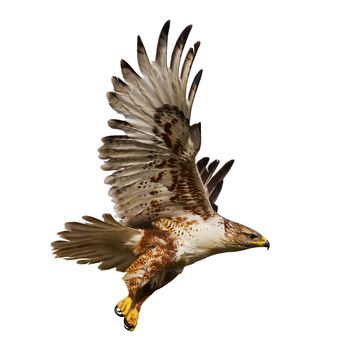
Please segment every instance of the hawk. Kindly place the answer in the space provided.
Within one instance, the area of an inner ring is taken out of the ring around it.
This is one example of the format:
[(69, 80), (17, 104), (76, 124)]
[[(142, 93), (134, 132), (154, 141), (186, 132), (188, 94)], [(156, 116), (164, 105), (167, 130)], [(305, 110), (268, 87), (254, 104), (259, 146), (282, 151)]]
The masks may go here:
[(116, 304), (115, 312), (124, 319), (125, 328), (130, 331), (135, 329), (142, 304), (153, 292), (169, 283), (187, 266), (214, 254), (237, 251), (257, 247), (269, 247), (269, 241), (253, 229), (220, 216), (216, 202), (223, 185), (223, 180), (233, 164), (231, 159), (218, 170), (219, 160), (209, 162), (209, 158), (203, 158), (196, 163), (195, 158), (201, 146), (201, 124), (190, 124), (191, 109), (202, 74), (202, 69), (195, 76), (189, 90), (187, 86), (192, 65), (200, 44), (196, 43), (187, 52), (181, 65), (181, 57), (192, 26), (187, 26), (179, 36), (172, 52), (169, 67), (167, 63), (167, 46), (170, 21), (166, 21), (161, 31), (157, 45), (155, 61), (150, 61), (140, 37), (137, 38), (137, 58), (141, 76), (125, 61), (121, 59), (121, 69), (124, 80), (112, 77), (114, 91), (106, 94), (110, 105), (116, 112), (124, 115), (125, 120), (113, 119), (108, 121), (109, 127), (124, 132), (102, 138), (103, 145), (99, 149), (100, 158), (106, 160), (101, 169), (113, 172), (104, 180), (110, 187), (109, 193), (115, 204), (116, 218), (109, 214), (103, 214), (102, 220), (89, 216), (83, 216), (84, 223), (66, 222), (65, 231), (57, 233), (62, 239), (51, 243), (55, 256), (69, 260), (76, 259), (79, 264), (99, 263), (100, 270), (115, 269), (125, 273), (123, 279), (128, 289), (128, 296)]

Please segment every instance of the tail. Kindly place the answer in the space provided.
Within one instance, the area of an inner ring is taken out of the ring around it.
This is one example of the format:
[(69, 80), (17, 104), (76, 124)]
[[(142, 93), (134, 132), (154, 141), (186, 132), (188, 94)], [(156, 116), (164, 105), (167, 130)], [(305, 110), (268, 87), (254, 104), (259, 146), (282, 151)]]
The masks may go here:
[(119, 223), (109, 214), (103, 214), (103, 221), (97, 219), (89, 216), (82, 216), (87, 223), (69, 222), (64, 225), (66, 230), (57, 234), (65, 240), (52, 241), (53, 252), (56, 257), (63, 258), (70, 260), (77, 259), (79, 264), (87, 264), (100, 263), (99, 269), (104, 270), (114, 268), (123, 273), (126, 269), (137, 257), (133, 251), (134, 246), (140, 237), (141, 232), (139, 230), (123, 226)]

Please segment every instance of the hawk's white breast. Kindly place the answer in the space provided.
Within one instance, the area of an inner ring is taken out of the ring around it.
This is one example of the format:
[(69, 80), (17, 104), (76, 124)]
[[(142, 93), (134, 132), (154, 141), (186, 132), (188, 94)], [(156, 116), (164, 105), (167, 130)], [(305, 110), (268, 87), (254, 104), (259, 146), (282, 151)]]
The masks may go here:
[(193, 215), (191, 216), (179, 217), (168, 219), (160, 219), (155, 222), (156, 226), (163, 230), (169, 231), (173, 235), (176, 237), (177, 255), (177, 259), (180, 264), (187, 265), (191, 264), (206, 257), (219, 252), (225, 248), (224, 242), (225, 234), (224, 221), (222, 217), (218, 215), (215, 215), (205, 221), (201, 216)]

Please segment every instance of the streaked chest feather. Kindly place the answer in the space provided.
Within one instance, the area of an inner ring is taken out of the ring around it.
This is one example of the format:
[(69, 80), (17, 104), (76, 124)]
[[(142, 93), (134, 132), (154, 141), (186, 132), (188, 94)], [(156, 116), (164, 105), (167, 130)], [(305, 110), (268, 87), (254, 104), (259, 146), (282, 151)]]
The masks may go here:
[(224, 248), (223, 241), (225, 228), (222, 218), (217, 215), (209, 219), (204, 220), (199, 216), (168, 218), (159, 219), (153, 224), (163, 231), (168, 231), (175, 241), (177, 261), (181, 264), (187, 265), (191, 264), (208, 256), (216, 253)]

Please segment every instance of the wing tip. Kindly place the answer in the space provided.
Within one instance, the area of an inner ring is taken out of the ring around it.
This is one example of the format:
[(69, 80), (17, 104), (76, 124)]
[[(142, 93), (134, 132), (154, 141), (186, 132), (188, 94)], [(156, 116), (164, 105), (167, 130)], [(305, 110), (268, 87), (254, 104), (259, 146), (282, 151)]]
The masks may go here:
[[(200, 69), (196, 75), (195, 80), (198, 75), (198, 78), (196, 79), (200, 80), (202, 76), (203, 72), (203, 69)], [(199, 81), (198, 82), (199, 84)]]
[(180, 37), (183, 36), (183, 38), (187, 39), (188, 36), (193, 27), (193, 26), (194, 25), (190, 24), (186, 26), (180, 35)]
[(194, 45), (194, 53), (198, 53), (197, 52), (201, 44), (200, 40), (199, 42), (198, 40)]
[(166, 21), (163, 26), (163, 30), (164, 28), (168, 30), (170, 27), (171, 20), (169, 19), (167, 20)]
[(229, 160), (227, 163), (226, 161), (225, 167), (226, 165), (229, 169), (230, 170), (233, 165), (235, 161), (236, 160), (233, 159)]
[(107, 99), (109, 103), (112, 103), (117, 96), (116, 92), (112, 91), (111, 92), (107, 92), (106, 95)]
[(200, 69), (195, 76), (191, 85), (191, 87), (188, 96), (188, 100), (190, 104), (191, 105), (192, 105), (198, 88), (202, 76), (203, 70), (204, 69)]
[(161, 30), (160, 34), (159, 39), (163, 39), (161, 38), (167, 39), (169, 32), (170, 26), (170, 22), (172, 22), (168, 19), (164, 24)]
[(197, 88), (199, 84), (203, 73), (203, 69), (200, 69), (195, 76), (193, 81), (192, 86), (195, 88)]
[(124, 69), (133, 70), (131, 66), (130, 66), (128, 62), (123, 59), (120, 60), (120, 65), (122, 70)]

